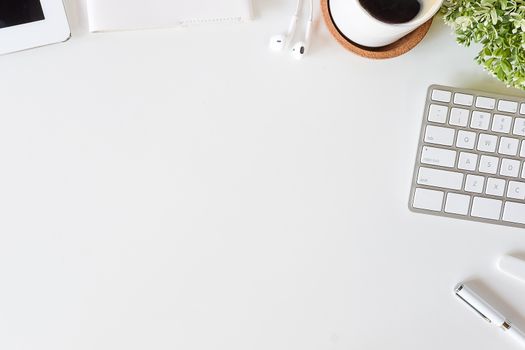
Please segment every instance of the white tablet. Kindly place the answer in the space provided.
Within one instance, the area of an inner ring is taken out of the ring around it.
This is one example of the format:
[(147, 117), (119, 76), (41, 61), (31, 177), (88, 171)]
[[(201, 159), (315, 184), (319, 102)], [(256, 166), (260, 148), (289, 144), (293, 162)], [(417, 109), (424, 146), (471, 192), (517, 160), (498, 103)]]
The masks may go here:
[(66, 41), (70, 36), (70, 31), (62, 0), (0, 0), (0, 54), (8, 53), (59, 42)]

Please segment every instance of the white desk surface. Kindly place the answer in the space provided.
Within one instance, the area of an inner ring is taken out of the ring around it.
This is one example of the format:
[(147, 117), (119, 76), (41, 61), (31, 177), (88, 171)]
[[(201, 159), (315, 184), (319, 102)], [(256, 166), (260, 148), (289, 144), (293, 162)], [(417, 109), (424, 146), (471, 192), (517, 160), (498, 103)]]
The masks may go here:
[(89, 35), (81, 2), (67, 2), (74, 37), (65, 44), (0, 57), (0, 349), (13, 350), (264, 349), (281, 350), (356, 349), (425, 350), (460, 349), (518, 349), (511, 339), (473, 314), (452, 295), (452, 287), (461, 280), (471, 280), (516, 323), (525, 326), (525, 287), (497, 272), (494, 260), (506, 252), (525, 253), (524, 230), (409, 213), (407, 202), (427, 85), (437, 83), (518, 94), (489, 77), (473, 61), (476, 50), (457, 47), (449, 30), (437, 19), (425, 41), (406, 56), (386, 61), (369, 61), (345, 51), (330, 37), (323, 24), (316, 28), (311, 55), (301, 62), (267, 52), (267, 39), (286, 26), (294, 1), (257, 1), (258, 19), (252, 23)]

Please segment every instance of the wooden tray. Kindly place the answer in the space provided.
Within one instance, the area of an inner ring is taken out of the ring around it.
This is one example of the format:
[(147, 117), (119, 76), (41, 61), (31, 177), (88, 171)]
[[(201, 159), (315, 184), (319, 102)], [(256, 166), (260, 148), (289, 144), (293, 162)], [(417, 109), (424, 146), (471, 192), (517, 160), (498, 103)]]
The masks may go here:
[(422, 40), (426, 35), (432, 23), (432, 18), (412, 32), (395, 42), (386, 46), (380, 47), (368, 47), (360, 45), (347, 38), (337, 27), (334, 22), (329, 9), (329, 0), (321, 0), (321, 8), (324, 20), (331, 34), (342, 46), (356, 54), (367, 58), (376, 59), (384, 59), (397, 57), (409, 51), (422, 41)]

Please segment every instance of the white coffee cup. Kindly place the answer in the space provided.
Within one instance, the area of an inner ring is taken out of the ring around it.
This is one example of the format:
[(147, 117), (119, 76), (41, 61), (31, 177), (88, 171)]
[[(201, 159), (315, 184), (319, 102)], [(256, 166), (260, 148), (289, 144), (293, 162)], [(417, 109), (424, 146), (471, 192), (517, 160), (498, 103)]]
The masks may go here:
[(394, 42), (416, 29), (435, 15), (441, 7), (443, 0), (419, 0), (421, 8), (417, 16), (408, 22), (399, 24), (391, 24), (380, 21), (369, 14), (367, 10), (363, 8), (358, 0), (328, 0), (329, 9), (334, 23), (342, 34), (352, 41), (358, 44), (369, 47), (378, 47), (385, 46)]

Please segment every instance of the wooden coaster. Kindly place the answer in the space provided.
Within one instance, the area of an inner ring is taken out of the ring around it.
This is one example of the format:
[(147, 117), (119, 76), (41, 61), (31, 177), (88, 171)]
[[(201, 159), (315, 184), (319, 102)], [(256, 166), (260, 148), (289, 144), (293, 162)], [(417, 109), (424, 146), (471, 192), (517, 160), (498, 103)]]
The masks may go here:
[(334, 22), (329, 9), (329, 0), (321, 0), (321, 8), (324, 20), (331, 34), (342, 46), (356, 54), (367, 58), (376, 59), (384, 59), (397, 57), (409, 51), (422, 41), (422, 40), (426, 35), (432, 23), (432, 18), (412, 32), (395, 42), (386, 46), (380, 47), (367, 47), (356, 43), (346, 37), (337, 27)]

